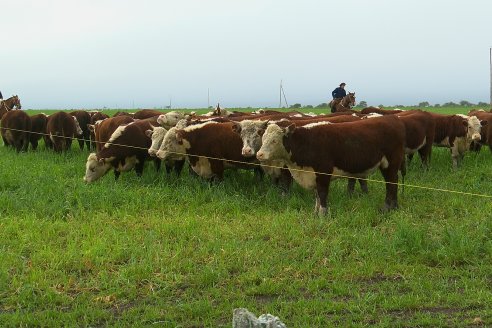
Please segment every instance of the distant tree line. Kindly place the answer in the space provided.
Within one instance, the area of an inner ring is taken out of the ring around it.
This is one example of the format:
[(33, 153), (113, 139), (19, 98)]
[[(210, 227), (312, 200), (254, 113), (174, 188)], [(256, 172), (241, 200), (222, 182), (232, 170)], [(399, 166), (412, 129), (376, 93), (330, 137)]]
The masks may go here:
[[(395, 108), (411, 107), (426, 108), (433, 107), (437, 108), (442, 107), (473, 107), (486, 108), (490, 107), (490, 104), (483, 102), (473, 103), (466, 100), (462, 100), (458, 103), (452, 102), (448, 102), (441, 104), (437, 103), (432, 106), (428, 101), (424, 101), (420, 102), (416, 105), (406, 105), (408, 106), (398, 104), (393, 106), (385, 106), (381, 104), (377, 107), (397, 107)], [(294, 109), (298, 109), (303, 108), (310, 109), (314, 108), (318, 109), (329, 108), (328, 103), (322, 103), (315, 106), (311, 105), (304, 105), (304, 106), (299, 103), (296, 103), (288, 107)], [(365, 101), (359, 101), (355, 107), (358, 108), (363, 108), (368, 107), (368, 103)]]

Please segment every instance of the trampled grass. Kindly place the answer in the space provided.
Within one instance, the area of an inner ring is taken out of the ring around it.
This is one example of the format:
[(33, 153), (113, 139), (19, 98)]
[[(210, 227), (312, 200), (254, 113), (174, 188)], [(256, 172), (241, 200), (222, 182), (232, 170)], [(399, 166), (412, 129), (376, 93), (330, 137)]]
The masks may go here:
[[(187, 174), (186, 169), (180, 177), (157, 173), (149, 162), (141, 179), (132, 172), (125, 174), (116, 183), (111, 173), (90, 186), (82, 182), (87, 154), (74, 144), (71, 152), (59, 155), (40, 147), (38, 151), (19, 154), (0, 146), (0, 326), (106, 326), (230, 327), (234, 307), (245, 307), (258, 314), (269, 312), (278, 316), (290, 327), (369, 326), (467, 326), (474, 322), (492, 325), (492, 199), (406, 187), (400, 194), (400, 209), (382, 216), (378, 211), (384, 197), (384, 184), (369, 182), (370, 194), (348, 198), (345, 180), (335, 180), (330, 189), (331, 217), (319, 218), (313, 215), (314, 196), (296, 185), (286, 197), (266, 179), (258, 180), (248, 171), (228, 171), (222, 183), (212, 185)], [(406, 181), (411, 184), (492, 195), (492, 156), (488, 148), (477, 154), (467, 153), (461, 169), (453, 172), (448, 150), (434, 148), (430, 171), (420, 170), (418, 159), (410, 164)], [(371, 178), (382, 179), (377, 172)]]

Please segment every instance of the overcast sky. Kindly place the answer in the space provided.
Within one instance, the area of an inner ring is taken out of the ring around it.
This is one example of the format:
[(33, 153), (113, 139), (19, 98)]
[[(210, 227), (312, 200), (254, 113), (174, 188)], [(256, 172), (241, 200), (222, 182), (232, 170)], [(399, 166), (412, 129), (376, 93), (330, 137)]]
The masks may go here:
[(131, 108), (147, 108), (167, 106), (171, 96), (173, 107), (206, 107), (209, 88), (211, 105), (220, 102), (223, 107), (278, 107), (279, 83), (282, 78), (288, 103), (316, 104), (331, 100), (331, 91), (341, 82), (346, 82), (348, 91), (355, 91), (358, 101), (365, 100), (371, 105), (415, 104), (421, 101), (438, 102), (468, 100), (474, 102), (489, 100), (489, 48), (492, 44), (491, 22), (492, 0), (455, 1), (451, 0), (346, 0), (342, 1), (310, 0), (297, 1), (285, 0), (155, 0), (130, 1), (122, 0), (45, 0), (41, 1), (3, 0), (0, 6), (2, 14), (0, 21), (0, 88), (5, 98), (18, 93), (24, 108)]

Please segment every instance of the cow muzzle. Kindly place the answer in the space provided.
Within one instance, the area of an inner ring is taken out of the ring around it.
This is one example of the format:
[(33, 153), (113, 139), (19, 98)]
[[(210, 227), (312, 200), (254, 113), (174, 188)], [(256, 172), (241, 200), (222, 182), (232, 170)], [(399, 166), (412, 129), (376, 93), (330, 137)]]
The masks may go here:
[(266, 157), (264, 152), (263, 151), (259, 151), (258, 153), (257, 151), (256, 158), (261, 161), (262, 160), (266, 160)]
[(478, 133), (476, 133), (472, 135), (472, 141), (475, 141), (476, 142), (481, 140), (481, 135)]
[(156, 156), (162, 160), (166, 158), (168, 153), (164, 151), (160, 150), (158, 152), (157, 150)]
[(242, 150), (242, 155), (245, 157), (250, 157), (254, 156), (254, 152), (252, 148), (248, 147), (243, 147)]
[(148, 149), (148, 154), (152, 157), (156, 157), (156, 151), (153, 149)]

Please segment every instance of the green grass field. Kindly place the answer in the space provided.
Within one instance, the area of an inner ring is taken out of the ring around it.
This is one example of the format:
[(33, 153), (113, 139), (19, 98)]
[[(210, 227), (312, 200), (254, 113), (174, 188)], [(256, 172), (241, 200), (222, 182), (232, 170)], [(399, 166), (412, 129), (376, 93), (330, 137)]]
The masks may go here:
[[(43, 142), (37, 152), (18, 153), (0, 146), (0, 327), (114, 326), (123, 327), (231, 327), (233, 308), (245, 307), (257, 314), (270, 313), (280, 317), (289, 327), (375, 326), (390, 327), (492, 325), (492, 199), (407, 187), (399, 193), (400, 210), (383, 215), (377, 211), (384, 198), (384, 184), (369, 182), (370, 194), (348, 198), (345, 179), (334, 181), (330, 190), (331, 217), (319, 218), (313, 215), (314, 195), (296, 185), (286, 197), (266, 179), (259, 181), (248, 171), (228, 171), (222, 183), (212, 185), (189, 175), (186, 168), (180, 177), (157, 173), (149, 162), (141, 179), (132, 172), (123, 174), (116, 183), (111, 173), (89, 186), (82, 181), (88, 151), (81, 151), (75, 143), (71, 152), (61, 155), (45, 150)], [(421, 171), (418, 158), (411, 163), (405, 181), (410, 184), (492, 195), (492, 154), (486, 147), (478, 154), (468, 153), (459, 171), (452, 171), (450, 151), (434, 148), (430, 171)], [(443, 112), (468, 112), (463, 109), (439, 109)], [(371, 178), (383, 180), (377, 172)]]

